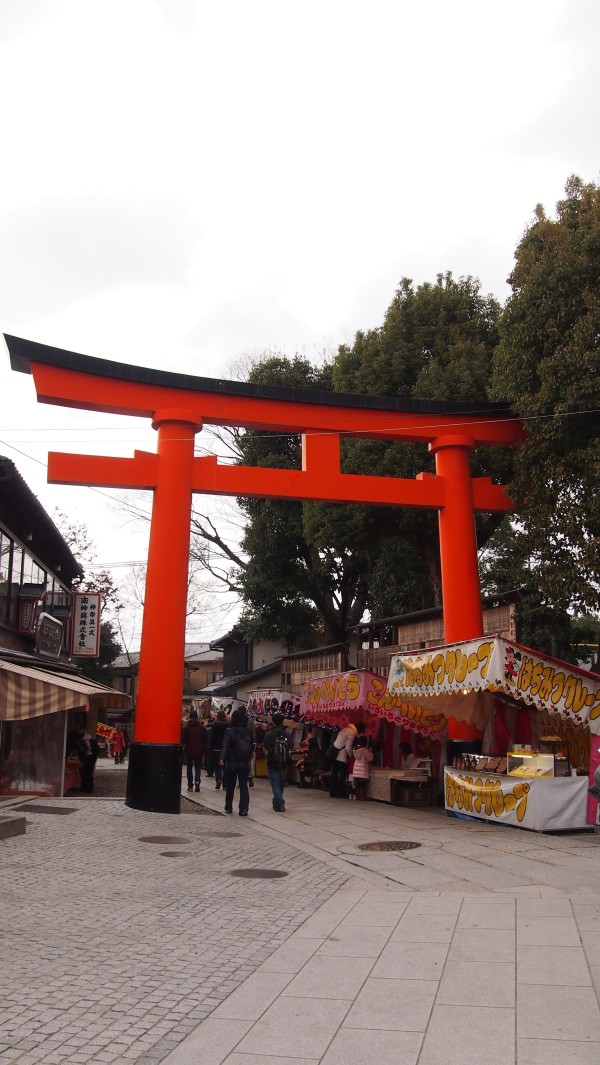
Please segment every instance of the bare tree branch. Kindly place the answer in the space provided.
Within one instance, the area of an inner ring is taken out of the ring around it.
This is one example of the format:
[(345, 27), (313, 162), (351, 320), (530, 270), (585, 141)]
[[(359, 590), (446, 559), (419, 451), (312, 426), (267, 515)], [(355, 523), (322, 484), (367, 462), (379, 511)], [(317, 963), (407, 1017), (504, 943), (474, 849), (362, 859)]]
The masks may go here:
[(221, 535), (212, 520), (208, 515), (193, 511), (191, 527), (192, 531), (192, 541), (190, 549), (190, 557), (201, 563), (205, 568), (209, 569), (211, 564), (210, 553), (195, 541), (195, 537), (214, 545), (218, 550), (220, 556), (225, 558), (241, 569), (245, 569), (246, 563), (240, 553), (232, 548)]

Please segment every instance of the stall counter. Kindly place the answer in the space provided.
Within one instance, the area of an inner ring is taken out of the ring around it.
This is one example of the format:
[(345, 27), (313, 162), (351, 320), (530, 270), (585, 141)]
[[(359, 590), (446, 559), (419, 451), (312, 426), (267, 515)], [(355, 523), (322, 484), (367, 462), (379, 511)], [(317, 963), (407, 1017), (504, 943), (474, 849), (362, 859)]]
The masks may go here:
[(566, 777), (525, 779), (509, 775), (482, 774), (472, 771), (447, 767), (444, 771), (445, 808), (448, 813), (544, 832), (588, 829), (587, 815), (588, 777)]
[(415, 789), (424, 789), (428, 803), (432, 803), (431, 790), (431, 779), (429, 775), (420, 770), (410, 770), (390, 769), (378, 767), (371, 767), (367, 790), (367, 798), (375, 800), (389, 802), (394, 802), (394, 783)]

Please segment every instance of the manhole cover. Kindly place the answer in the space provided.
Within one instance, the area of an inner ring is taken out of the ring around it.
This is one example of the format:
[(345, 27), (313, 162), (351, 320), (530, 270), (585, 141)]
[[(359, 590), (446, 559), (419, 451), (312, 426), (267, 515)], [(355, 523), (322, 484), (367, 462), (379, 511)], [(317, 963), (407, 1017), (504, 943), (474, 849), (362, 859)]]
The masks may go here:
[(76, 812), (76, 808), (46, 806), (41, 804), (33, 803), (29, 803), (18, 806), (17, 810), (34, 813), (65, 815)]
[(172, 858), (189, 857), (191, 856), (191, 852), (181, 851), (167, 851), (165, 852), (160, 852), (160, 856), (168, 857)]
[(281, 878), (286, 877), (288, 873), (280, 870), (253, 868), (246, 869), (230, 870), (230, 875), (245, 878)]
[(358, 849), (365, 851), (377, 852), (382, 851), (399, 851), (413, 849), (420, 847), (420, 843), (408, 841), (380, 841), (370, 843), (360, 844)]
[(150, 836), (140, 837), (138, 841), (142, 842), (156, 844), (187, 844), (191, 841), (185, 837), (165, 836), (155, 835), (157, 836)]

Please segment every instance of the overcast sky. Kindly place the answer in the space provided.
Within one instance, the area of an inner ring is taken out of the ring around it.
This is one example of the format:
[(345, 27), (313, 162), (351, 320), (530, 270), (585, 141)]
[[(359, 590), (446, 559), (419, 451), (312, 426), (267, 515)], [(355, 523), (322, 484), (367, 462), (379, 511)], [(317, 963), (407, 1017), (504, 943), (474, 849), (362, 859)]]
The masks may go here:
[[(484, 292), (504, 301), (516, 246), (539, 201), (552, 213), (570, 173), (599, 181), (600, 5), (596, 0), (505, 0), (503, 4), (468, 0), (301, 0), (0, 0), (0, 119), (2, 158), (0, 182), (0, 331), (102, 358), (206, 376), (230, 377), (240, 355), (274, 350), (317, 358), (362, 330), (378, 326), (403, 275), (421, 284), (446, 270), (479, 278)], [(49, 512), (56, 506), (89, 525), (103, 563), (143, 558), (146, 534), (123, 522), (116, 507), (96, 490), (47, 486), (44, 467), (48, 449), (130, 455), (135, 447), (155, 448), (154, 435), (143, 422), (39, 407), (31, 378), (10, 371), (7, 352), (0, 351), (0, 452), (11, 458)], [(194, 637), (209, 640), (231, 622), (231, 614), (218, 613), (195, 626)]]

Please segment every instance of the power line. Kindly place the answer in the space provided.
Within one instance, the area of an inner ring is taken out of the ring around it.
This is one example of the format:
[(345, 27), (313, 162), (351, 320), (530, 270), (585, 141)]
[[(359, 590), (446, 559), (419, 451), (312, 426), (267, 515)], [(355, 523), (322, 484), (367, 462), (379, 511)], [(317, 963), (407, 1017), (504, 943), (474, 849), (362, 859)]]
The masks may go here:
[[(263, 434), (255, 430), (249, 430), (242, 426), (238, 427), (243, 431), (252, 433), (254, 439), (270, 439), (274, 437), (291, 438), (303, 435), (311, 436), (332, 435), (352, 436), (357, 435), (375, 435), (393, 432), (410, 432), (414, 430), (422, 431), (428, 429), (434, 430), (466, 427), (463, 421), (458, 422), (446, 421), (441, 427), (439, 423), (390, 426), (382, 429), (372, 428), (368, 429), (346, 428), (342, 430), (308, 430), (304, 433), (300, 430), (289, 432), (268, 431)], [(472, 424), (504, 424), (518, 422), (525, 422), (600, 414), (600, 409), (594, 408), (574, 411), (552, 412), (547, 414), (527, 415), (515, 415), (493, 418), (487, 417), (485, 409), (464, 412), (465, 416), (473, 417), (482, 416), (481, 421)], [(196, 449), (208, 456), (222, 457), (203, 447), (197, 444)], [(108, 437), (103, 443), (118, 443), (127, 441), (120, 441), (118, 437)], [(46, 443), (58, 444), (62, 441), (47, 437)], [(21, 432), (21, 430), (0, 428), (0, 432)], [(0, 440), (2, 444), (18, 451), (13, 445)], [(38, 441), (24, 439), (18, 443), (33, 443)], [(81, 442), (87, 442), (85, 437), (79, 441), (71, 439), (70, 443)], [(63, 432), (76, 431), (61, 427), (58, 431)], [(109, 429), (103, 430), (96, 430), (92, 428), (88, 431), (110, 431)], [(40, 429), (40, 433), (49, 431), (45, 429)], [(182, 441), (188, 441), (186, 436)]]

